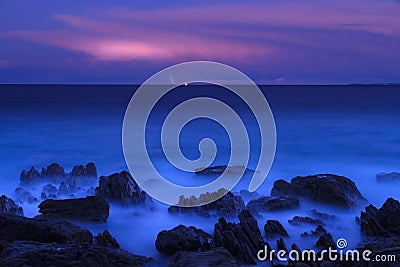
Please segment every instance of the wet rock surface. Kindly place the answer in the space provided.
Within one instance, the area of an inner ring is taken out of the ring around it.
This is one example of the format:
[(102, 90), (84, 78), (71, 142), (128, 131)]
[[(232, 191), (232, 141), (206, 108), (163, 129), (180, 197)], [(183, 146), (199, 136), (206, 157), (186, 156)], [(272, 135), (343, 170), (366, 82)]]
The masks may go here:
[(191, 251), (205, 251), (215, 247), (213, 237), (209, 234), (203, 231), (192, 226), (188, 227), (180, 225), (170, 230), (165, 230), (160, 232), (157, 236), (155, 244), (157, 250), (162, 253), (167, 254), (172, 254), (180, 250)]
[(85, 230), (78, 226), (65, 221), (58, 221), (33, 218), (33, 219), (15, 215), (0, 213), (0, 240), (5, 240), (11, 242), (17, 240), (26, 240), (45, 243), (68, 243), (91, 244), (93, 239), (92, 235), (89, 231)]
[(299, 176), (292, 179), (290, 183), (283, 180), (276, 180), (270, 194), (276, 196), (294, 196), (303, 198), (314, 202), (336, 206), (348, 209), (354, 208), (367, 202), (356, 187), (355, 183), (348, 178), (331, 174), (317, 174), (319, 175), (305, 176), (303, 177)]
[(202, 252), (180, 251), (176, 252), (171, 258), (169, 262), (169, 267), (204, 267), (211, 266), (218, 267), (218, 266), (222, 267), (226, 267), (230, 266), (234, 267), (238, 267), (240, 266), (236, 260), (226, 249), (220, 247), (208, 251)]
[(85, 198), (70, 199), (60, 200), (53, 200), (49, 199), (42, 202), (39, 206), (39, 213), (42, 213), (38, 217), (42, 218), (59, 219), (70, 219), (83, 221), (100, 222), (106, 222), (109, 215), (109, 210), (110, 206), (102, 197), (94, 196), (90, 196)]
[(123, 250), (100, 246), (79, 244), (67, 244), (41, 243), (29, 241), (14, 241), (4, 248), (0, 255), (0, 266), (35, 266), (39, 267), (46, 266), (88, 266), (86, 267), (101, 266), (105, 267), (108, 266), (143, 266), (151, 262), (153, 259), (145, 257), (134, 255)]
[(121, 171), (123, 172), (113, 174), (109, 176), (101, 176), (99, 181), (99, 185), (96, 189), (96, 195), (104, 198), (110, 201), (115, 201), (119, 203), (124, 206), (142, 204), (144, 204), (151, 201), (147, 194), (143, 191), (142, 191), (129, 173), (125, 171)]
[(0, 213), (6, 213), (18, 215), (23, 216), (23, 211), (22, 207), (20, 207), (10, 198), (4, 195), (3, 194), (0, 198)]

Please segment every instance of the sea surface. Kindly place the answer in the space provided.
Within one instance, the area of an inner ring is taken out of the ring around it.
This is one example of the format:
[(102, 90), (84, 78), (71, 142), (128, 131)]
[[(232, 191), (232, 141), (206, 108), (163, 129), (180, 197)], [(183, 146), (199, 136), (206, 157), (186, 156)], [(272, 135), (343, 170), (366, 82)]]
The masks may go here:
[[(349, 85), (345, 86), (261, 86), (262, 91), (269, 103), (275, 119), (277, 138), (276, 155), (269, 175), (257, 192), (261, 195), (269, 195), (274, 181), (278, 179), (289, 180), (293, 177), (321, 173), (332, 173), (348, 177), (354, 181), (362, 194), (374, 205), (381, 206), (388, 197), (400, 198), (399, 183), (381, 183), (376, 181), (375, 174), (383, 172), (400, 171), (400, 86), (370, 85)], [(99, 175), (107, 175), (127, 169), (122, 148), (122, 124), (126, 108), (137, 86), (121, 85), (0, 85), (0, 193), (13, 197), (15, 188), (19, 185), (20, 172), (34, 166), (39, 170), (56, 161), (69, 172), (73, 166), (92, 162), (96, 164)], [(210, 181), (177, 170), (167, 162), (161, 147), (160, 132), (163, 121), (172, 108), (181, 102), (196, 96), (206, 96), (216, 98), (230, 105), (244, 121), (250, 137), (251, 152), (248, 167), (252, 169), (256, 168), (259, 155), (260, 132), (250, 111), (240, 99), (226, 90), (215, 86), (191, 85), (178, 88), (163, 98), (149, 117), (146, 135), (146, 143), (151, 159), (158, 170), (172, 181), (184, 185), (203, 185)], [(167, 206), (157, 202), (157, 209), (152, 212), (135, 208), (123, 208), (113, 205), (107, 224), (85, 225), (95, 234), (107, 228), (124, 248), (134, 253), (153, 257), (161, 262), (165, 259), (155, 251), (154, 242), (159, 231), (172, 228), (180, 224), (197, 226), (211, 233), (218, 218), (201, 218), (194, 216), (174, 216), (167, 213)], [(350, 247), (355, 247), (362, 237), (354, 218), (361, 210), (340, 211), (310, 203), (303, 203), (300, 210), (265, 214), (258, 221), (261, 229), (267, 219), (279, 219), (292, 235), (286, 243), (295, 242), (303, 249), (316, 242), (300, 238), (300, 233), (311, 230), (313, 226), (300, 228), (289, 225), (286, 221), (296, 215), (304, 215), (313, 208), (338, 215), (336, 221), (326, 227), (335, 239), (346, 238)], [(221, 125), (206, 119), (199, 119), (190, 122), (183, 128), (179, 139), (182, 152), (186, 157), (193, 160), (199, 157), (198, 143), (207, 136), (215, 141), (218, 153), (212, 165), (226, 165), (230, 151), (229, 136)], [(31, 205), (23, 203), (25, 215), (31, 217), (37, 214), (37, 204)], [(234, 191), (246, 188), (240, 184)], [(34, 194), (40, 195), (39, 189)]]

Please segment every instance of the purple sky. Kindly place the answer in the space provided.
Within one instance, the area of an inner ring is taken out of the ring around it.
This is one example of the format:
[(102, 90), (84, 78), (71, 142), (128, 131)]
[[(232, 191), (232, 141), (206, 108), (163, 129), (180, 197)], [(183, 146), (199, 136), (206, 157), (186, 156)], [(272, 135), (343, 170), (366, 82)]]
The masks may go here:
[(0, 83), (141, 83), (154, 73), (170, 65), (192, 60), (211, 60), (228, 64), (239, 69), (261, 84), (315, 84), (400, 82), (400, 1), (380, 0), (315, 0), (213, 1), (209, 0), (195, 1), (139, 1), (107, 1), (103, 0), (67, 1), (41, 0), (34, 1), (11, 0), (0, 0)]

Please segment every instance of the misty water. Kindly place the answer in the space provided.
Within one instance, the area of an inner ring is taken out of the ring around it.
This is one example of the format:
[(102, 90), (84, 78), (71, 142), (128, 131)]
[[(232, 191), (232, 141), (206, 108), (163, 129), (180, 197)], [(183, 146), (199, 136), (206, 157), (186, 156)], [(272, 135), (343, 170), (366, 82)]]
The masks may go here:
[[(320, 173), (331, 173), (345, 176), (353, 180), (362, 194), (371, 203), (380, 207), (388, 197), (400, 198), (399, 184), (376, 182), (375, 174), (383, 172), (400, 171), (400, 104), (400, 92), (398, 86), (290, 86), (270, 87), (266, 86), (262, 88), (274, 114), (277, 132), (277, 148), (274, 162), (266, 181), (256, 192), (260, 195), (269, 195), (274, 181), (278, 179), (289, 180), (294, 177)], [(0, 193), (14, 198), (14, 189), (19, 186), (19, 173), (33, 166), (38, 170), (56, 161), (70, 172), (73, 166), (92, 162), (96, 164), (99, 176), (127, 170), (122, 150), (121, 137), (123, 116), (129, 101), (135, 90), (136, 86), (0, 86)], [(170, 229), (180, 224), (196, 226), (211, 234), (218, 217), (204, 218), (196, 216), (168, 214), (167, 206), (156, 201), (155, 211), (137, 207), (123, 208), (117, 205), (111, 205), (109, 220), (104, 224), (80, 224), (89, 229), (95, 234), (107, 228), (123, 248), (133, 253), (152, 257), (161, 262), (165, 260), (156, 250), (154, 244), (158, 231)], [(216, 97), (232, 105), (246, 122), (251, 138), (252, 149), (248, 168), (255, 168), (259, 152), (259, 134), (254, 119), (240, 100), (212, 86), (191, 86), (178, 89), (159, 103), (160, 108), (151, 115), (147, 133), (149, 153), (158, 170), (173, 181), (185, 185), (196, 185), (209, 183), (209, 179), (181, 172), (169, 165), (162, 153), (159, 136), (161, 123), (170, 109), (179, 102), (197, 95)], [(360, 210), (343, 211), (302, 201), (300, 209), (280, 212), (262, 213), (263, 217), (258, 219), (261, 232), (267, 219), (278, 219), (289, 232), (286, 244), (296, 243), (302, 249), (312, 247), (316, 240), (311, 238), (300, 238), (302, 232), (314, 230), (315, 226), (292, 226), (287, 221), (297, 215), (306, 216), (311, 209), (336, 215), (336, 219), (327, 223), (326, 228), (332, 234), (334, 239), (346, 238), (350, 248), (355, 247), (362, 238), (359, 227), (355, 221), (355, 216), (359, 216)], [(182, 130), (181, 143), (183, 154), (192, 160), (199, 156), (198, 143), (204, 137), (215, 139), (219, 153), (212, 165), (226, 164), (230, 149), (227, 136), (222, 127), (214, 122), (200, 119), (190, 123)], [(37, 204), (21, 203), (26, 217), (33, 217), (38, 214)], [(245, 177), (233, 192), (247, 188), (250, 177)], [(41, 186), (31, 191), (40, 200)], [(274, 248), (276, 240), (267, 240)]]

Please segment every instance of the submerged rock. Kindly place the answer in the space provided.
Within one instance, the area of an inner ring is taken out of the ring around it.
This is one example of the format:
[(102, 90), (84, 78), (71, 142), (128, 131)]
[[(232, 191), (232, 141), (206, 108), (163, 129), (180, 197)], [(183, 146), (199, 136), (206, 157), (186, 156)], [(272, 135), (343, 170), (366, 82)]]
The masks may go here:
[(4, 214), (0, 213), (0, 240), (5, 240), (11, 242), (17, 240), (26, 240), (47, 243), (74, 243), (85, 244), (83, 243), (91, 244), (93, 239), (92, 234), (87, 230), (85, 230), (78, 226), (65, 221), (58, 221), (34, 218), (30, 218), (9, 214)]
[(226, 248), (232, 255), (245, 264), (256, 264), (257, 253), (260, 249), (264, 249), (264, 246), (270, 247), (263, 239), (260, 232), (257, 221), (248, 210), (242, 210), (239, 215), (239, 224), (228, 222), (223, 218), (219, 218), (218, 222), (214, 228), (214, 238), (216, 246), (220, 246)]
[(195, 214), (200, 216), (209, 217), (214, 213), (218, 216), (227, 217), (231, 218), (237, 216), (245, 207), (243, 199), (239, 196), (237, 196), (230, 192), (227, 192), (223, 197), (215, 201), (205, 205), (193, 207), (184, 207), (172, 206), (168, 208), (168, 212), (175, 214), (179, 213), (188, 214)]
[(180, 225), (170, 230), (165, 230), (160, 232), (157, 237), (155, 244), (157, 250), (162, 253), (167, 254), (172, 254), (180, 250), (191, 251), (205, 251), (215, 247), (215, 245), (212, 236), (208, 234), (203, 231), (192, 226), (188, 227)]
[(23, 216), (23, 211), (22, 207), (20, 207), (10, 198), (9, 198), (3, 194), (0, 198), (0, 213), (6, 213), (18, 215)]
[(316, 225), (325, 225), (322, 221), (318, 219), (314, 219), (306, 216), (307, 217), (297, 216), (296, 216), (292, 218), (294, 219), (288, 220), (288, 221), (290, 224), (295, 225), (307, 224)]
[(350, 209), (366, 203), (366, 199), (361, 195), (354, 182), (345, 177), (331, 174), (319, 174), (315, 175), (302, 177), (299, 176), (292, 179), (290, 183), (283, 180), (275, 181), (274, 185), (271, 191), (271, 195), (278, 196), (294, 196), (301, 197), (308, 200), (323, 204), (326, 204)]
[(109, 210), (110, 206), (102, 197), (94, 196), (90, 196), (85, 198), (70, 199), (58, 200), (53, 200), (49, 199), (42, 202), (39, 206), (39, 213), (42, 214), (38, 216), (42, 218), (63, 219), (69, 219), (86, 221), (99, 222), (106, 222), (109, 215)]
[(392, 198), (388, 198), (382, 206), (382, 207), (378, 209), (372, 205), (370, 205), (365, 208), (365, 212), (361, 212), (360, 222), (361, 224), (361, 231), (368, 236), (384, 237), (388, 237), (394, 234), (396, 235), (400, 235), (400, 202)]
[(27, 191), (23, 188), (21, 187), (17, 187), (15, 190), (16, 200), (20, 202), (23, 202), (34, 203), (38, 202), (38, 199), (31, 194), (31, 193)]
[(297, 198), (293, 197), (288, 197), (284, 196), (280, 197), (269, 197), (265, 196), (267, 197), (262, 197), (251, 201), (247, 204), (246, 209), (250, 211), (254, 214), (256, 214), (259, 212), (277, 211), (282, 210), (295, 209), (299, 207), (299, 201)]
[(14, 241), (5, 248), (4, 248), (0, 255), (0, 266), (35, 266), (39, 267), (44, 266), (69, 266), (73, 267), (78, 266), (88, 267), (97, 266), (107, 267), (120, 266), (143, 266), (153, 261), (152, 259), (146, 257), (134, 255), (124, 250), (93, 245), (73, 244), (69, 244), (41, 243), (29, 241)]
[(289, 236), (286, 230), (279, 221), (275, 220), (267, 220), (266, 224), (264, 226), (264, 230), (267, 238), (272, 238), (278, 236), (283, 237), (287, 237)]
[(119, 249), (120, 247), (119, 243), (116, 240), (109, 232), (108, 230), (104, 230), (103, 233), (98, 233), (98, 235), (96, 236), (94, 236), (95, 244), (99, 245), (100, 246), (106, 247)]
[(396, 182), (400, 181), (400, 173), (396, 172), (393, 172), (389, 173), (380, 173), (376, 175), (376, 177), (377, 181), (384, 182)]
[(144, 204), (151, 201), (147, 194), (143, 191), (142, 191), (129, 173), (125, 171), (120, 172), (122, 173), (116, 173), (109, 176), (101, 176), (99, 181), (99, 185), (96, 189), (96, 195), (103, 197), (110, 201), (116, 201), (125, 206), (132, 204)]
[(237, 267), (241, 266), (237, 262), (235, 258), (225, 249), (221, 247), (220, 247), (204, 252), (180, 251), (176, 252), (171, 258), (169, 262), (169, 267), (202, 267), (211, 266), (216, 267), (220, 266), (223, 267), (228, 266)]

